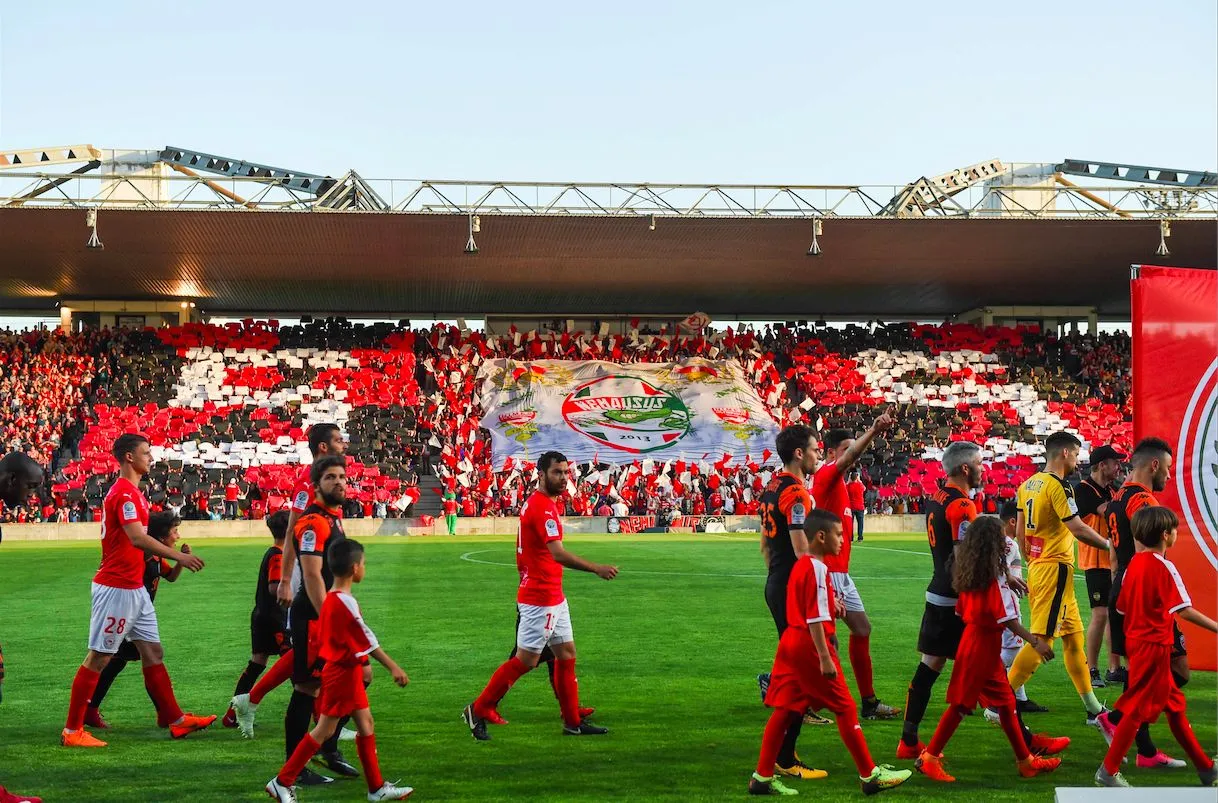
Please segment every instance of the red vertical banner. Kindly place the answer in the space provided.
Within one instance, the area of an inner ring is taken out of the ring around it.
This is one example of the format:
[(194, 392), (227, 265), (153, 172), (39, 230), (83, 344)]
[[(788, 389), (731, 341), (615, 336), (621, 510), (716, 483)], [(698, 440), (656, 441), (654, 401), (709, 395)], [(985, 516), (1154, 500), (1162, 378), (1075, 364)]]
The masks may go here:
[[(1183, 577), (1195, 607), (1214, 619), (1218, 605), (1218, 271), (1135, 265), (1132, 286), (1134, 424), (1135, 439), (1154, 436), (1166, 439), (1175, 449), (1172, 476), (1165, 491), (1157, 495), (1160, 501), (1181, 514), (1180, 538), (1168, 555)], [(1214, 635), (1184, 623), (1191, 667), (1207, 670), (1218, 670), (1218, 644)]]

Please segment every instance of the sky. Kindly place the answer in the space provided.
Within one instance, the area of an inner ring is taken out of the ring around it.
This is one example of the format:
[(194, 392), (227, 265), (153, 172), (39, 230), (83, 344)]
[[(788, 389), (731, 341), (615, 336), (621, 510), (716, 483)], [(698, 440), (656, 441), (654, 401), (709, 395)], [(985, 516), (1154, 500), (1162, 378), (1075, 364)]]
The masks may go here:
[(687, 183), (898, 184), (993, 158), (1011, 162), (1055, 162), (1067, 157), (1189, 169), (1218, 169), (1218, 4), (1202, 0), (955, 3), (738, 2), (565, 3), (235, 2), (182, 3), (66, 0), (29, 10), (28, 4), (0, 4), (0, 148), (25, 148), (83, 143), (109, 148), (183, 147), (305, 172), (337, 175), (352, 167), (368, 178)]

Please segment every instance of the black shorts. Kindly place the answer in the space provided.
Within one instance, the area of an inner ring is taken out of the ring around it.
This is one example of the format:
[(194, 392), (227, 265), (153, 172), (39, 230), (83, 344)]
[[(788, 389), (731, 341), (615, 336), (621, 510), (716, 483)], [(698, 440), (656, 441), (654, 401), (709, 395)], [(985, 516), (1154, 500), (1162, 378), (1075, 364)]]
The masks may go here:
[(251, 637), (251, 654), (281, 655), (287, 652), (290, 647), (289, 635), (282, 625), (281, 620), (262, 615), (257, 610), (251, 613), (250, 629)]
[(786, 613), (787, 589), (790, 573), (784, 572), (768, 574), (765, 589), (765, 599), (780, 637), (787, 627)]
[(1109, 603), (1112, 587), (1112, 574), (1109, 569), (1101, 568), (1085, 569), (1085, 580), (1090, 608), (1110, 607)]
[(138, 650), (133, 642), (129, 640), (124, 640), (115, 654), (114, 658), (127, 662), (137, 662), (142, 660)]
[(954, 659), (964, 630), (963, 620), (956, 614), (955, 608), (943, 607), (926, 602), (918, 640), (918, 650), (924, 655)]
[(312, 645), (309, 638), (310, 630), (317, 631), (317, 621), (303, 618), (292, 617), (290, 628), (290, 635), (293, 652), (293, 670), (292, 679), (294, 684), (320, 683), (322, 669), (324, 662), (317, 654), (320, 645), (315, 640)]

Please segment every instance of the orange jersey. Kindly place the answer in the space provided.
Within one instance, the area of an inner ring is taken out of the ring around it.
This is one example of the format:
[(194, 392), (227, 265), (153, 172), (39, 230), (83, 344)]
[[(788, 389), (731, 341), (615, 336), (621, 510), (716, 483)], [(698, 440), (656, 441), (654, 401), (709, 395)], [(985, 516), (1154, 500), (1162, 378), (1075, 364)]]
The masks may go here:
[[(1100, 486), (1089, 478), (1085, 478), (1075, 487), (1075, 499), (1078, 506), (1079, 515), (1085, 523), (1105, 538), (1109, 538), (1106, 508), (1102, 514), (1100, 508), (1113, 500), (1114, 493), (1111, 488)], [(1110, 561), (1108, 550), (1097, 548), (1079, 541), (1078, 546), (1079, 568), (1083, 570), (1096, 569), (1110, 569)]]

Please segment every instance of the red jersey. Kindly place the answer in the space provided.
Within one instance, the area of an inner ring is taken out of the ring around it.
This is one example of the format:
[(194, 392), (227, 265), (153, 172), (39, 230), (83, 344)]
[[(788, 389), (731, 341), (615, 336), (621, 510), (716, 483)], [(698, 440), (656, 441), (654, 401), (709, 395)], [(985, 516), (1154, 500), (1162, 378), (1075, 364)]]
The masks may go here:
[(319, 656), (330, 666), (352, 667), (367, 663), (367, 656), (380, 646), (377, 638), (364, 622), (357, 601), (350, 593), (332, 590), (327, 593), (322, 607), (319, 624), (320, 642)]
[(1002, 659), (1003, 636), (1006, 623), (1019, 617), (1018, 601), (1004, 581), (994, 579), (984, 589), (959, 592), (956, 604), (956, 613), (964, 620), (965, 626), (956, 652), (954, 666), (947, 693), (948, 703), (972, 708), (979, 702), (988, 706), (1001, 707), (1014, 704), (1014, 697)]
[(456, 500), (450, 498), (443, 500), (443, 510), (445, 515), (456, 515), (458, 511), (458, 504)]
[(138, 589), (144, 585), (145, 558), (144, 552), (133, 545), (123, 528), (126, 524), (139, 523), (146, 529), (149, 522), (149, 508), (146, 500), (137, 487), (124, 478), (119, 477), (106, 495), (103, 505), (102, 561), (93, 582), (110, 587), (124, 589)]
[(827, 638), (835, 633), (834, 615), (835, 599), (834, 589), (828, 577), (829, 571), (826, 563), (809, 555), (803, 555), (797, 560), (788, 580), (786, 610), (786, 615), (789, 626), (784, 632), (783, 637), (790, 633), (798, 634), (793, 637), (811, 642), (811, 636), (806, 625), (818, 622), (822, 624)]
[(852, 511), (863, 511), (865, 504), (864, 498), (865, 494), (865, 486), (861, 481), (856, 480), (851, 482), (847, 483), (847, 488), (849, 500)]
[(314, 493), (311, 478), (311, 465), (303, 468), (303, 472), (292, 491), (290, 510), (301, 515), (313, 501)]
[(536, 490), (521, 509), (517, 548), (517, 567), (521, 577), (517, 597), (519, 603), (541, 606), (553, 606), (561, 604), (565, 598), (562, 588), (563, 567), (550, 554), (548, 543), (562, 540), (563, 532), (559, 512), (553, 499)]
[(1124, 630), (1126, 639), (1165, 645), (1173, 644), (1173, 614), (1192, 604), (1186, 588), (1174, 564), (1158, 552), (1145, 551), (1134, 554), (1125, 572), (1117, 602), (1117, 610), (1125, 617)]
[(225, 498), (226, 502), (236, 502), (239, 498), (239, 488), (235, 485), (230, 485), (226, 487), (225, 494)]
[(825, 562), (831, 572), (848, 574), (851, 545), (853, 533), (853, 521), (848, 490), (842, 474), (834, 461), (821, 466), (814, 475), (812, 493), (817, 508), (832, 512), (842, 518), (843, 540), (841, 552), (838, 556), (826, 555)]

